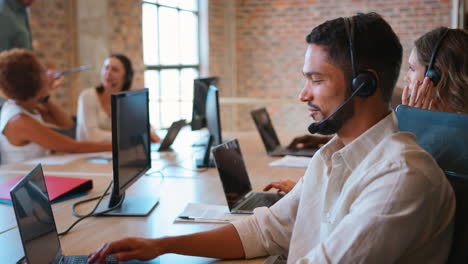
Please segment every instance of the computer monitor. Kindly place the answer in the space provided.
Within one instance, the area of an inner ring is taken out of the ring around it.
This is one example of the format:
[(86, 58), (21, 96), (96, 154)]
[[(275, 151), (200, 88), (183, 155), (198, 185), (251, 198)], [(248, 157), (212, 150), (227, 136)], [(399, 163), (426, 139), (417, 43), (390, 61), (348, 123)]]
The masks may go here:
[(206, 101), (206, 107), (205, 112), (208, 130), (209, 132), (209, 138), (207, 142), (203, 159), (197, 159), (196, 162), (197, 167), (201, 168), (206, 167), (215, 167), (214, 161), (210, 159), (210, 152), (212, 144), (218, 145), (222, 143), (221, 123), (219, 106), (218, 89), (214, 85), (210, 85), (207, 92)]
[(219, 78), (217, 77), (209, 77), (207, 78), (194, 79), (194, 85), (193, 102), (192, 115), (191, 128), (194, 132), (194, 130), (199, 130), (206, 127), (205, 109), (207, 92), (210, 85), (217, 85)]
[(103, 202), (96, 214), (122, 204), (115, 209), (103, 215), (147, 216), (160, 200), (156, 197), (125, 197), (125, 191), (142, 176), (151, 166), (150, 130), (149, 121), (148, 96), (148, 89), (143, 89), (133, 90), (116, 93), (111, 95), (112, 123), (112, 142), (113, 176), (113, 188), (109, 199)]

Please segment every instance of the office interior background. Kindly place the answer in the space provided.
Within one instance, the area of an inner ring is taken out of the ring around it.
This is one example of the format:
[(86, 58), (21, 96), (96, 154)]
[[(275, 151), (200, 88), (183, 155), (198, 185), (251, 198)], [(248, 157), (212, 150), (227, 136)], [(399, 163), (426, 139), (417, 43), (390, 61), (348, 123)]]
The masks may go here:
[(310, 120), (303, 104), (296, 98), (303, 84), (302, 69), (304, 54), (306, 47), (305, 36), (316, 26), (326, 20), (342, 16), (349, 16), (359, 12), (377, 11), (390, 23), (400, 38), (404, 49), (403, 64), (396, 92), (396, 99), (404, 84), (404, 76), (408, 68), (407, 61), (414, 41), (424, 33), (438, 26), (467, 27), (468, 0), (260, 0), (65, 0), (40, 0), (30, 8), (30, 20), (34, 50), (49, 68), (60, 70), (81, 65), (92, 65), (92, 70), (68, 76), (60, 89), (54, 92), (53, 97), (71, 113), (76, 113), (77, 98), (82, 90), (99, 84), (100, 69), (105, 58), (113, 52), (123, 53), (131, 58), (135, 71), (133, 88), (149, 87), (151, 123), (158, 128), (168, 127), (172, 121), (182, 118), (191, 119), (193, 88), (193, 78), (213, 76), (219, 76), (222, 129), (232, 131), (254, 130), (254, 126), (250, 116), (250, 111), (259, 107), (267, 107), (277, 130), (304, 132)]

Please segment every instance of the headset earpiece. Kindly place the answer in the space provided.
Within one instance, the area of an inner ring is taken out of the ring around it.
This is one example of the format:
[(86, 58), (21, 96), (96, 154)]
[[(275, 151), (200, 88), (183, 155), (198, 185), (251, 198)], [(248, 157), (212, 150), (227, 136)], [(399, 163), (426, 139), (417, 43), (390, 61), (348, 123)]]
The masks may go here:
[(350, 57), (352, 71), (351, 92), (353, 93), (359, 89), (355, 95), (361, 97), (368, 97), (375, 93), (377, 86), (377, 79), (374, 73), (367, 71), (361, 71), (357, 72), (355, 62), (354, 37), (354, 26), (353, 17), (343, 18), (344, 20), (345, 29), (347, 33), (349, 45)]
[(434, 86), (440, 81), (441, 77), (439, 73), (432, 67), (432, 69), (428, 69), (430, 68), (427, 66), (426, 67), (425, 77), (428, 77), (432, 82)]
[(352, 79), (352, 83), (351, 86), (352, 92), (354, 92), (358, 89), (360, 89), (356, 94), (357, 96), (362, 97), (368, 97), (374, 94), (376, 90), (377, 83), (377, 79), (374, 73), (373, 73), (369, 71), (361, 71)]
[(437, 85), (441, 78), (441, 76), (439, 72), (434, 68), (435, 60), (436, 57), (439, 49), (440, 49), (441, 44), (449, 30), (450, 29), (446, 28), (437, 42), (434, 48), (430, 58), (429, 65), (426, 67), (425, 76), (429, 78), (432, 82), (434, 86)]

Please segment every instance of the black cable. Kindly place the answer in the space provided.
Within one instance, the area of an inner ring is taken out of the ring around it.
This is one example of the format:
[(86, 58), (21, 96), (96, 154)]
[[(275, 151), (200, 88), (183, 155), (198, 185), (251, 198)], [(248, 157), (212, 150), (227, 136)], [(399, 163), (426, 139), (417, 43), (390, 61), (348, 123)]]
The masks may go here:
[[(113, 210), (121, 206), (122, 203), (125, 197), (125, 194), (122, 195), (122, 198), (117, 205), (113, 207), (103, 211), (97, 214), (94, 213), (100, 204), (102, 200), (107, 194), (108, 190), (109, 190), (113, 183), (113, 181), (110, 181), (110, 182), (106, 189), (103, 193), (102, 195), (87, 199), (76, 202), (72, 205), (72, 214), (80, 218), (78, 219), (67, 228), (63, 231), (58, 234), (58, 236), (61, 236), (66, 234), (71, 231), (72, 228), (77, 224), (86, 218), (90, 217), (91, 216), (96, 216), (104, 214)], [(99, 199), (95, 206), (88, 214), (82, 215), (78, 214), (75, 210), (75, 207), (80, 204), (91, 201), (98, 199)]]
[(103, 194), (99, 196), (97, 196), (79, 201), (75, 202), (72, 206), (72, 214), (77, 217), (83, 217), (88, 214), (82, 215), (76, 212), (75, 208), (79, 205), (84, 203), (98, 199), (99, 199), (95, 206), (91, 211), (93, 214), (101, 202), (104, 197), (108, 194), (108, 190), (109, 190), (113, 183), (113, 180), (111, 180), (109, 184), (106, 188)]

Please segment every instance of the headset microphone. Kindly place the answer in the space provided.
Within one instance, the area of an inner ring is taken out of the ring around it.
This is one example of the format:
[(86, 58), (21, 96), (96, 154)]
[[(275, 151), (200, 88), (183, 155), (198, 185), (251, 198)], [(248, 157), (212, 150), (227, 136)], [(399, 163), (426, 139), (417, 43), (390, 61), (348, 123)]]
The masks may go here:
[(358, 71), (355, 63), (354, 38), (354, 26), (353, 17), (348, 18), (343, 18), (344, 25), (349, 44), (350, 59), (352, 72), (351, 89), (351, 96), (347, 99), (332, 113), (319, 122), (312, 123), (308, 128), (308, 131), (313, 134), (318, 133), (326, 135), (336, 133), (339, 128), (342, 124), (338, 124), (333, 118), (345, 105), (349, 103), (354, 96), (366, 98), (373, 95), (377, 88), (377, 79), (374, 73), (368, 70), (364, 70)]
[(353, 92), (349, 98), (348, 98), (338, 107), (336, 109), (333, 113), (329, 115), (322, 120), (318, 122), (313, 123), (308, 127), (308, 131), (312, 134), (314, 134), (320, 131), (321, 133), (326, 135), (335, 133), (334, 131), (330, 132), (326, 131), (329, 130), (326, 128), (330, 127), (331, 128), (330, 124), (329, 119), (336, 115), (345, 105), (349, 103), (354, 96), (360, 91), (362, 87), (364, 87), (365, 83), (361, 83), (361, 85)]

